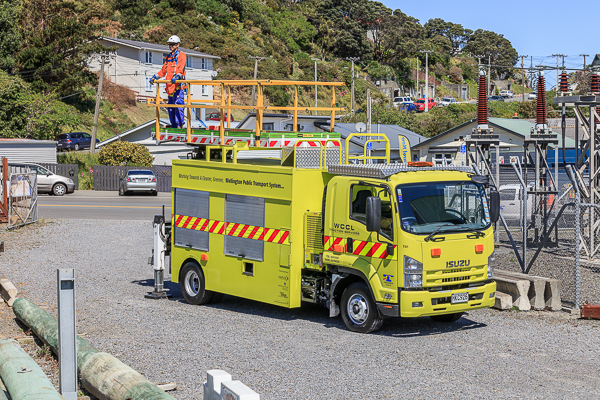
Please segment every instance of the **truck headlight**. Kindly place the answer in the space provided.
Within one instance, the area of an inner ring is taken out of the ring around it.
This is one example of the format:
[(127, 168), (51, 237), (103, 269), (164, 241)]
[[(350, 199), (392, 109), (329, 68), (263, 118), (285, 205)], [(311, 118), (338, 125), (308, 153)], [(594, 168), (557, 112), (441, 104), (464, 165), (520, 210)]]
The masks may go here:
[(495, 264), (495, 249), (490, 256), (488, 258), (488, 266), (487, 279), (492, 279), (493, 277), (493, 272)]
[(423, 264), (407, 256), (404, 256), (404, 283), (405, 287), (412, 288), (417, 288), (423, 286), (423, 281), (422, 277), (423, 271)]

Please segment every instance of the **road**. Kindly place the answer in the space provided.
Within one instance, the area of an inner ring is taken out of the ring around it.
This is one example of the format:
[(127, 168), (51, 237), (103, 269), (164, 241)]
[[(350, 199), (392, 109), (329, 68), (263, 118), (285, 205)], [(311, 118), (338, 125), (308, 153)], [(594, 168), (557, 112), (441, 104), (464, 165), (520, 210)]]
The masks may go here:
[(171, 214), (171, 192), (161, 193), (156, 196), (142, 195), (118, 196), (117, 191), (75, 191), (75, 193), (62, 196), (38, 195), (38, 218), (79, 219), (103, 219), (126, 220), (143, 220), (152, 221), (154, 215), (161, 214), (163, 205), (165, 206), (165, 214)]

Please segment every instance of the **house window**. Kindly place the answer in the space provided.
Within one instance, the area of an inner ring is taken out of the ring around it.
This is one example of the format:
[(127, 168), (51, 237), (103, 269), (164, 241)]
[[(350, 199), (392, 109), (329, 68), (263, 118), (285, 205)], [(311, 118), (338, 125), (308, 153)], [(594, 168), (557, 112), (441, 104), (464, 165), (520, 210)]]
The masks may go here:
[(207, 60), (206, 58), (201, 58), (201, 69), (208, 69), (208, 65)]
[(207, 85), (201, 85), (201, 94), (202, 96), (206, 96), (207, 94)]
[(145, 51), (145, 63), (150, 64), (152, 63), (152, 52), (150, 51)]
[(186, 60), (186, 68), (192, 68), (192, 59), (191, 57), (187, 57)]
[(150, 80), (151, 78), (146, 76), (145, 79), (145, 87), (146, 91), (152, 91), (152, 85), (150, 84)]
[(452, 164), (452, 154), (435, 154), (432, 160), (435, 165), (447, 165)]

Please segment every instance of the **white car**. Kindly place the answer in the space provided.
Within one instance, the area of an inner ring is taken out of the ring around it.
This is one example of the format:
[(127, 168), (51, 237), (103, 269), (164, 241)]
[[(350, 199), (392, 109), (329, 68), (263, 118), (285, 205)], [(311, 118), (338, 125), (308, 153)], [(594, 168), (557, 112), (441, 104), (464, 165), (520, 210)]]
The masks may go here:
[(508, 90), (502, 90), (499, 95), (505, 98), (512, 98), (514, 97), (514, 93), (512, 91)]
[(440, 105), (443, 106), (448, 106), (451, 104), (456, 104), (457, 102), (454, 98), (450, 97), (443, 97), (440, 102)]
[(528, 95), (528, 99), (531, 100), (533, 100), (537, 99), (537, 93), (535, 92), (530, 92)]
[(406, 104), (414, 104), (413, 98), (406, 96), (402, 97), (395, 97), (393, 100), (393, 104), (396, 108)]

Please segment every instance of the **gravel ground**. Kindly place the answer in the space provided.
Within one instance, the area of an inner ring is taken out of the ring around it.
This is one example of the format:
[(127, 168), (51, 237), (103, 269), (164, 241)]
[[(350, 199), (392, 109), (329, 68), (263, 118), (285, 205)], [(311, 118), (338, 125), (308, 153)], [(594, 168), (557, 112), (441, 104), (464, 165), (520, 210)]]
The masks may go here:
[(13, 232), (0, 231), (7, 252), (0, 254), (0, 273), (11, 279), (23, 294), (38, 305), (47, 303), (49, 312), (56, 313), (56, 268), (76, 268), (78, 330), (98, 349), (111, 353), (156, 383), (176, 382), (179, 386), (172, 394), (179, 399), (200, 399), (207, 369), (224, 369), (259, 393), (263, 399), (313, 399), (317, 398), (378, 399), (385, 398), (460, 399), (597, 399), (600, 387), (597, 377), (600, 368), (600, 321), (577, 319), (565, 313), (482, 310), (469, 313), (455, 324), (437, 324), (427, 318), (386, 321), (381, 331), (368, 336), (347, 331), (340, 318), (329, 319), (326, 309), (310, 305), (290, 310), (228, 296), (220, 303), (208, 306), (192, 306), (183, 302), (177, 284), (165, 283), (174, 293), (170, 301), (145, 300), (143, 295), (152, 289), (152, 269), (146, 264), (152, 245), (152, 228), (149, 221), (51, 220)]

